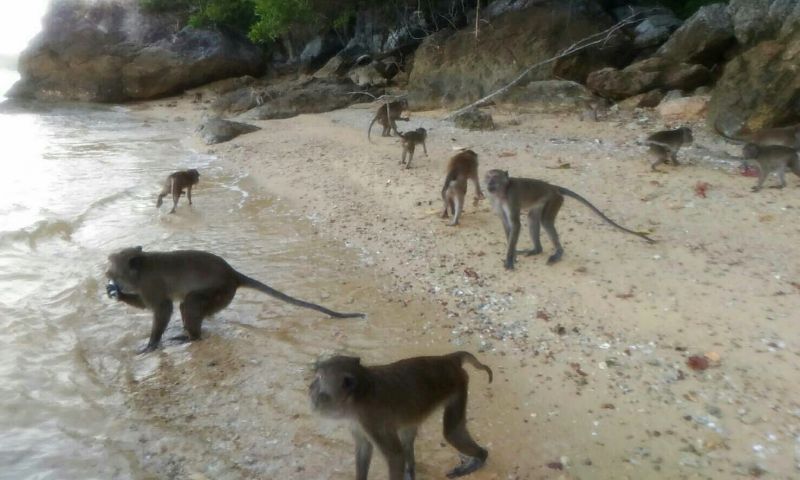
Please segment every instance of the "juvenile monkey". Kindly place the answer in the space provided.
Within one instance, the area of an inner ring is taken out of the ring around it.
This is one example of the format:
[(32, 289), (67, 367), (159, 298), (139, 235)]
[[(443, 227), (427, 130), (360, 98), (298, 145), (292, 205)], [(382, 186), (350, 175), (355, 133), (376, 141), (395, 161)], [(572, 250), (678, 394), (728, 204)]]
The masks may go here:
[(439, 405), (444, 405), (443, 430), (445, 439), (466, 458), (446, 475), (450, 479), (471, 473), (483, 466), (489, 453), (473, 440), (466, 427), (466, 412), (469, 376), (462, 366), (464, 361), (487, 372), (491, 384), (493, 371), (468, 352), (461, 351), (442, 356), (414, 357), (386, 365), (367, 367), (361, 365), (358, 357), (337, 356), (318, 364), (315, 369), (315, 377), (309, 388), (309, 394), (313, 409), (323, 416), (350, 420), (356, 445), (356, 480), (367, 480), (374, 443), (388, 462), (390, 480), (415, 480), (414, 442), (418, 427)]
[(782, 146), (795, 149), (800, 149), (800, 125), (762, 129), (751, 133), (743, 133), (736, 137), (725, 134), (716, 121), (714, 127), (718, 134), (733, 143), (742, 144), (752, 143), (753, 144), (770, 146), (771, 145)]
[(173, 198), (173, 207), (170, 213), (174, 213), (181, 195), (185, 189), (190, 206), (192, 203), (192, 198), (191, 194), (193, 185), (197, 184), (199, 180), (199, 172), (195, 169), (175, 172), (169, 175), (166, 180), (163, 188), (157, 199), (157, 209), (163, 204), (163, 198), (167, 195), (171, 193)]
[(477, 206), (479, 200), (485, 198), (481, 190), (478, 173), (478, 156), (473, 150), (465, 150), (458, 153), (451, 158), (447, 168), (447, 173), (441, 193), (444, 206), (442, 218), (448, 218), (448, 209), (454, 218), (449, 225), (454, 226), (458, 225), (465, 201), (468, 180), (472, 180), (476, 190), (473, 205)]
[(536, 255), (543, 251), (540, 239), (540, 227), (542, 225), (556, 249), (554, 254), (549, 257), (547, 263), (552, 264), (561, 259), (563, 251), (555, 225), (555, 219), (566, 195), (578, 200), (611, 225), (620, 230), (640, 237), (651, 243), (655, 242), (643, 233), (633, 231), (621, 226), (610, 219), (587, 200), (571, 190), (534, 179), (509, 177), (508, 172), (494, 169), (487, 172), (485, 179), (495, 212), (501, 217), (508, 244), (507, 254), (504, 264), (506, 269), (513, 269), (517, 252), (516, 247), (520, 230), (520, 215), (523, 210), (528, 209), (529, 229), (534, 248), (523, 253), (527, 255)]
[(747, 143), (743, 149), (743, 163), (757, 166), (759, 173), (758, 181), (756, 186), (751, 189), (755, 192), (759, 191), (762, 187), (765, 180), (771, 173), (776, 173), (780, 181), (780, 185), (771, 188), (782, 188), (786, 186), (785, 176), (785, 172), (787, 168), (800, 177), (800, 161), (796, 150), (789, 147), (777, 145), (758, 145), (751, 143)]
[(403, 150), (400, 164), (406, 164), (406, 168), (410, 168), (410, 165), (413, 158), (416, 145), (421, 144), (424, 150), (425, 156), (428, 156), (426, 146), (426, 141), (427, 133), (426, 129), (421, 127), (414, 130), (403, 133), (399, 133), (401, 140)]
[(382, 136), (390, 136), (390, 132), (393, 131), (398, 134), (396, 123), (397, 120), (408, 121), (409, 117), (402, 117), (402, 113), (408, 110), (408, 103), (406, 99), (402, 99), (397, 101), (389, 102), (379, 107), (368, 128), (368, 140), (371, 140), (371, 128), (377, 120), (383, 127)]
[(107, 294), (111, 297), (136, 307), (151, 310), (153, 314), (152, 328), (148, 344), (138, 353), (145, 353), (156, 349), (172, 315), (174, 301), (180, 301), (180, 311), (184, 328), (188, 336), (177, 339), (194, 341), (200, 338), (203, 319), (220, 311), (229, 305), (239, 287), (252, 288), (294, 305), (315, 310), (336, 318), (364, 317), (363, 313), (339, 313), (316, 304), (291, 297), (237, 271), (220, 257), (207, 252), (190, 250), (166, 252), (143, 252), (142, 247), (133, 247), (112, 253), (109, 257)]
[(655, 161), (651, 165), (651, 170), (658, 171), (656, 167), (662, 163), (666, 163), (670, 162), (676, 166), (680, 165), (677, 159), (677, 154), (680, 148), (693, 142), (693, 137), (691, 129), (687, 127), (681, 127), (677, 129), (659, 131), (648, 136), (645, 142), (649, 147), (651, 156), (655, 157)]

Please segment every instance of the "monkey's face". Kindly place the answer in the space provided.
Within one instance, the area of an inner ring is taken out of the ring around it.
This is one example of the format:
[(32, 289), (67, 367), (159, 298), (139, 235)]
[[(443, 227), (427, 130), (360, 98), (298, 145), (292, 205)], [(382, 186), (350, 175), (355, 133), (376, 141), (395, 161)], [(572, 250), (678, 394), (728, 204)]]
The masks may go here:
[(106, 273), (107, 278), (113, 281), (122, 292), (127, 293), (137, 293), (137, 289), (140, 268), (143, 260), (142, 247), (138, 246), (139, 247), (127, 248), (109, 255), (109, 264)]
[(498, 170), (497, 168), (489, 171), (485, 174), (485, 183), (489, 192), (495, 195), (504, 195), (507, 189), (510, 179), (507, 171)]
[(743, 157), (746, 159), (753, 159), (757, 157), (759, 153), (759, 149), (758, 145), (751, 143), (747, 143), (743, 148)]
[(355, 357), (336, 356), (317, 365), (315, 369), (315, 377), (309, 387), (309, 396), (314, 410), (325, 417), (334, 418), (341, 418), (349, 415), (356, 391), (360, 388), (361, 371), (360, 359)]
[(195, 169), (191, 169), (186, 172), (188, 172), (193, 183), (197, 183), (199, 180), (199, 172)]

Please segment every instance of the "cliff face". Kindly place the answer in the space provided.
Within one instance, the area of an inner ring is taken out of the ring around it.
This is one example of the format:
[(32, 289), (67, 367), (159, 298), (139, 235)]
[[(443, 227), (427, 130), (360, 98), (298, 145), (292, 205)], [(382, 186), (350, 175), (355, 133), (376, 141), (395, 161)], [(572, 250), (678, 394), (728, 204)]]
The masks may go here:
[(43, 30), (20, 57), (18, 67), (22, 78), (12, 89), (8, 96), (52, 100), (69, 100), (111, 102), (150, 98), (167, 95), (222, 78), (263, 72), (262, 52), (245, 39), (225, 32), (181, 27), (179, 19), (168, 15), (149, 15), (139, 10), (136, 0), (56, 0), (43, 20)]

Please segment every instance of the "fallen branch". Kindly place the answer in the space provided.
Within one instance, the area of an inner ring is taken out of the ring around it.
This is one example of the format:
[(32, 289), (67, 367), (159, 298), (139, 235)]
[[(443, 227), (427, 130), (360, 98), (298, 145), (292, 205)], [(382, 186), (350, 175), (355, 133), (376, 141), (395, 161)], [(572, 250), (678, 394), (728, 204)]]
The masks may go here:
[(601, 32), (599, 32), (579, 40), (560, 52), (555, 56), (537, 63), (527, 68), (508, 84), (473, 103), (455, 111), (446, 116), (444, 120), (448, 120), (470, 109), (486, 105), (492, 99), (505, 93), (510, 89), (519, 83), (531, 72), (536, 69), (554, 62), (583, 50), (600, 44), (604, 44), (616, 33), (620, 30), (628, 26), (641, 22), (649, 12), (642, 11), (633, 14), (623, 19), (616, 24)]

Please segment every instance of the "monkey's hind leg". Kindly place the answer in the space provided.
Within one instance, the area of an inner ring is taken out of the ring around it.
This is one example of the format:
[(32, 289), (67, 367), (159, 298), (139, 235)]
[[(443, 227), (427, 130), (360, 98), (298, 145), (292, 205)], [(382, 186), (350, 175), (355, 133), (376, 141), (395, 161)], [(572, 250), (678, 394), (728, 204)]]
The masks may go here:
[(445, 408), (444, 413), (443, 426), (445, 439), (462, 454), (468, 457), (446, 474), (448, 478), (454, 478), (466, 475), (475, 471), (483, 466), (488, 456), (488, 451), (477, 444), (470, 435), (466, 426), (467, 389), (465, 384), (456, 394), (454, 399)]
[(786, 185), (785, 176), (785, 167), (780, 167), (776, 172), (779, 178), (779, 185), (772, 186), (771, 188), (779, 189), (783, 189)]
[(650, 145), (649, 151), (651, 155), (655, 160), (651, 165), (651, 170), (655, 172), (664, 173), (656, 168), (657, 166), (666, 162), (668, 157), (668, 152), (662, 147), (658, 145)]
[(765, 181), (767, 176), (766, 169), (760, 166), (759, 167), (759, 175), (757, 183), (757, 185), (751, 188), (752, 192), (756, 192), (760, 191)]
[(195, 341), (201, 339), (201, 328), (203, 319), (220, 311), (229, 305), (235, 296), (236, 288), (221, 289), (214, 289), (206, 291), (189, 293), (180, 305), (180, 310), (186, 335), (181, 335), (171, 338), (171, 340), (186, 341)]
[(556, 248), (555, 253), (548, 258), (547, 264), (551, 265), (560, 260), (563, 254), (563, 248), (560, 242), (558, 234), (555, 227), (555, 223), (556, 217), (563, 203), (563, 196), (559, 195), (548, 202), (543, 209), (542, 218), (542, 223), (544, 228), (555, 248)]
[(447, 225), (452, 226), (457, 226), (459, 223), (460, 217), (463, 210), (464, 199), (465, 195), (464, 195), (459, 191), (451, 199), (451, 203), (453, 211), (453, 220)]
[(540, 233), (541, 220), (543, 208), (532, 208), (528, 214), (530, 236), (533, 244), (533, 249), (518, 251), (517, 254), (523, 254), (527, 256), (537, 255), (543, 252), (543, 248), (541, 244)]
[(413, 143), (408, 150), (409, 150), (408, 160), (404, 167), (407, 169), (409, 169), (414, 156), (415, 146)]

